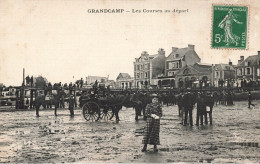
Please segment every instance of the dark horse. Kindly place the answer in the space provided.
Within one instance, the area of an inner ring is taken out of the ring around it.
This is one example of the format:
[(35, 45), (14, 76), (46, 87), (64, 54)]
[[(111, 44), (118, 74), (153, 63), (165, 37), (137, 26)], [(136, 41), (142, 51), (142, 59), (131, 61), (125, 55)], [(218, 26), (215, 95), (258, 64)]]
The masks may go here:
[(112, 109), (112, 113), (113, 113), (110, 119), (112, 119), (115, 114), (116, 118), (116, 121), (120, 121), (119, 116), (119, 112), (122, 108), (123, 106), (127, 108), (131, 108), (135, 109), (135, 119), (137, 122), (138, 118), (138, 117), (143, 109), (144, 109), (144, 104), (141, 99), (137, 100), (133, 94), (124, 95), (122, 94), (117, 94), (119, 95), (114, 95), (110, 97), (107, 97), (107, 105), (111, 107)]
[(41, 105), (45, 108), (46, 106), (50, 106), (54, 105), (55, 107), (54, 115), (57, 116), (57, 109), (59, 106), (60, 99), (62, 95), (62, 92), (58, 92), (58, 94), (49, 95), (47, 96), (41, 95), (37, 97), (36, 97), (35, 101), (36, 111), (36, 116), (39, 117), (39, 109)]

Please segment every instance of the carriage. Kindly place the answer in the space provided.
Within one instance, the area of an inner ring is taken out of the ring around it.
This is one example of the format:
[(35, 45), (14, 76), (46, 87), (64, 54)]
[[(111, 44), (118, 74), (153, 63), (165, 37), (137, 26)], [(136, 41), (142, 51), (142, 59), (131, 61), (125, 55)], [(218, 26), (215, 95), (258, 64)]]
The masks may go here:
[(82, 109), (82, 113), (84, 118), (88, 121), (98, 121), (99, 119), (103, 119), (106, 121), (112, 118), (113, 116), (113, 106), (109, 101), (107, 98), (94, 98), (96, 97), (91, 98), (87, 96), (80, 98), (80, 106)]

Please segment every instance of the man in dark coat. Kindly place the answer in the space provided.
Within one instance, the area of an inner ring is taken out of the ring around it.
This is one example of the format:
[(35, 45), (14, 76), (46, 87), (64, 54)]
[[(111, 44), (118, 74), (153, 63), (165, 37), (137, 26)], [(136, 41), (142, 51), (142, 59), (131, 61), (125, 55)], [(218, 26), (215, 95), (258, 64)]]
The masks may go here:
[(189, 114), (190, 125), (193, 126), (192, 112), (194, 103), (194, 96), (190, 93), (190, 89), (188, 87), (187, 92), (183, 97), (183, 100), (182, 105), (184, 109), (185, 114), (184, 125), (187, 125), (187, 121), (188, 115)]
[(250, 90), (248, 93), (248, 107), (249, 109), (251, 104), (254, 108), (255, 106), (256, 105), (252, 104), (252, 96)]
[(75, 96), (71, 95), (69, 100), (69, 104), (70, 116), (73, 117), (74, 115), (74, 106), (75, 102), (74, 97)]
[(196, 121), (196, 125), (199, 125), (199, 121), (200, 121), (200, 125), (203, 125), (203, 115), (207, 114), (206, 113), (206, 106), (204, 101), (205, 101), (201, 94), (199, 93), (198, 92), (197, 105), (197, 112)]

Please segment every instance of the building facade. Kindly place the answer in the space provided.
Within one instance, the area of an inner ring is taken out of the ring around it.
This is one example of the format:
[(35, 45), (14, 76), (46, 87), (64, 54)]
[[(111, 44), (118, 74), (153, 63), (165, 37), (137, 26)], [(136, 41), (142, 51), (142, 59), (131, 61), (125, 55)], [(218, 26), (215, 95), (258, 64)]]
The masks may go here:
[(231, 64), (233, 63), (231, 62), (228, 63), (230, 64), (216, 64), (214, 65), (213, 78), (213, 86), (216, 87), (220, 87), (229, 86), (233, 87), (234, 86), (236, 82), (235, 77), (235, 66)]
[(260, 81), (260, 52), (259, 50), (257, 55), (250, 56), (245, 59), (244, 60), (244, 56), (240, 56), (240, 60), (238, 60), (238, 63), (235, 69), (236, 69), (236, 73), (237, 85), (241, 87), (244, 84), (254, 82), (258, 85), (259, 85)]
[(133, 83), (134, 81), (132, 77), (127, 73), (121, 73), (117, 76), (116, 81), (116, 87), (119, 89), (131, 89), (133, 87)]
[(134, 87), (137, 88), (143, 88), (154, 85), (157, 85), (157, 83), (156, 79), (164, 74), (165, 65), (165, 61), (166, 57), (165, 56), (165, 52), (163, 49), (159, 49), (158, 52), (159, 53), (154, 55), (150, 55), (145, 51), (143, 52), (139, 58), (135, 58), (134, 67)]
[(175, 75), (181, 70), (188, 65), (188, 66), (193, 65), (196, 63), (200, 63), (201, 60), (195, 50), (195, 46), (190, 44), (188, 44), (188, 47), (182, 48), (172, 47), (172, 51), (166, 59), (165, 64), (165, 73), (163, 77), (159, 77), (158, 86), (161, 87), (176, 87), (178, 82), (175, 79)]
[(196, 63), (193, 65), (187, 65), (182, 68), (176, 73), (175, 78), (176, 78), (175, 82), (176, 82), (175, 84), (177, 88), (198, 88), (207, 87), (211, 86), (212, 76), (212, 68), (213, 68), (211, 64)]
[(90, 76), (86, 77), (86, 83), (89, 84), (94, 84), (96, 80), (98, 83), (104, 83), (108, 81), (108, 77), (93, 76)]

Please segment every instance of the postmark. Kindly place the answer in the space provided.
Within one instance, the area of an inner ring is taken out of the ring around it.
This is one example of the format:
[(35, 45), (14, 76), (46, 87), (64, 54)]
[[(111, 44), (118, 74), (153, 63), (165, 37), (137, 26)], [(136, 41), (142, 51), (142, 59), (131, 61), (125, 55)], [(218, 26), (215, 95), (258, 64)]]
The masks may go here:
[(223, 49), (227, 48), (238, 49), (247, 49), (248, 45), (248, 7), (246, 6), (237, 6), (217, 5), (213, 5), (212, 9), (213, 11), (212, 27), (211, 44), (212, 48), (219, 48)]

